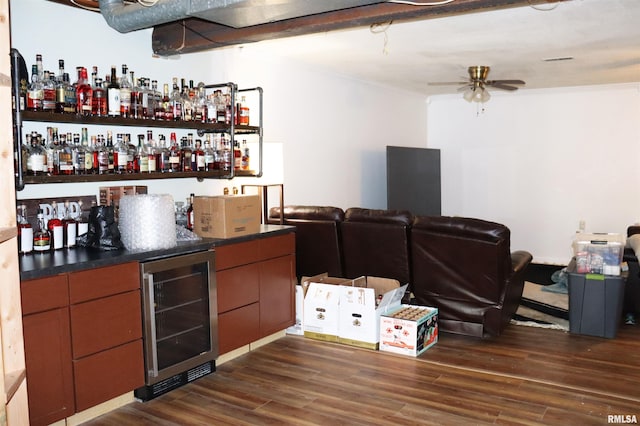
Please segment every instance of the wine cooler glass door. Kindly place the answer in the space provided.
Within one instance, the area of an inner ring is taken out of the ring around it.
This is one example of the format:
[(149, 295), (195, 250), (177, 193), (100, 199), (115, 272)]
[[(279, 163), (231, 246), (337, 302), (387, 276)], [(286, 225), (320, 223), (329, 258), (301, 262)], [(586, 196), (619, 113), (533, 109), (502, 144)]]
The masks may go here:
[(145, 309), (145, 343), (148, 378), (148, 384), (159, 381), (197, 365), (217, 358), (217, 319), (215, 289), (213, 270), (213, 251), (177, 257), (143, 264), (143, 274)]

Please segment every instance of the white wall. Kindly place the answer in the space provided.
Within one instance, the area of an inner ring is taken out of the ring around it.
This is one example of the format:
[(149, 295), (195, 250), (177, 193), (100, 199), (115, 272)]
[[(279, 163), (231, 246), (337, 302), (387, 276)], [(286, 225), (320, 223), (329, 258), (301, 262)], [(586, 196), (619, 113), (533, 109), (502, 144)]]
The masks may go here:
[(428, 113), (428, 146), (442, 149), (442, 214), (478, 217), (506, 224), (512, 230), (512, 248), (528, 250), (534, 255), (534, 262), (566, 264), (572, 254), (570, 245), (581, 220), (585, 220), (587, 232), (610, 232), (625, 233), (627, 226), (640, 221), (640, 199), (637, 195), (640, 181), (640, 84), (583, 87), (548, 90), (520, 90), (514, 93), (495, 92), (482, 113), (477, 113), (476, 104), (468, 104), (458, 96), (435, 96), (430, 99)]
[[(175, 77), (210, 83), (236, 82), (241, 88), (261, 86), (264, 90), (265, 176), (261, 179), (237, 178), (232, 181), (205, 180), (202, 184), (193, 179), (143, 181), (151, 192), (171, 193), (176, 200), (183, 200), (192, 192), (199, 194), (222, 194), (222, 188), (252, 183), (284, 183), (286, 204), (324, 204), (342, 207), (358, 206), (381, 208), (386, 206), (385, 145), (426, 146), (426, 100), (421, 96), (401, 92), (332, 74), (280, 59), (258, 44), (193, 54), (186, 54), (170, 59), (154, 57), (151, 48), (151, 30), (121, 34), (110, 28), (100, 15), (41, 0), (11, 0), (12, 45), (24, 55), (29, 71), (37, 53), (42, 53), (45, 69), (57, 70), (57, 59), (65, 59), (65, 69), (73, 75), (76, 66), (98, 66), (101, 75), (107, 74), (112, 64), (119, 68), (124, 63), (139, 76), (147, 76), (158, 80), (160, 86)], [(73, 195), (97, 195), (99, 183), (31, 185), (17, 195), (19, 199)], [(44, 130), (46, 125), (25, 124), (25, 130)]]

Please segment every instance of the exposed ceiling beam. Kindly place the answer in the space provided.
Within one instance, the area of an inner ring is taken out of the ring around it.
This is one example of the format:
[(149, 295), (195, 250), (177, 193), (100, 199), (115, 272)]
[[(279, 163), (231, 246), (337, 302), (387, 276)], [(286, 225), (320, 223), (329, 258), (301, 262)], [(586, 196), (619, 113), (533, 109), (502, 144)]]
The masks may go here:
[(247, 43), (365, 26), (392, 21), (411, 21), (505, 8), (555, 3), (569, 0), (457, 0), (448, 4), (437, 6), (415, 6), (403, 4), (382, 3), (358, 7), (241, 28), (234, 28), (194, 18), (156, 26), (152, 35), (152, 49), (157, 55), (167, 56), (183, 53), (190, 53)]

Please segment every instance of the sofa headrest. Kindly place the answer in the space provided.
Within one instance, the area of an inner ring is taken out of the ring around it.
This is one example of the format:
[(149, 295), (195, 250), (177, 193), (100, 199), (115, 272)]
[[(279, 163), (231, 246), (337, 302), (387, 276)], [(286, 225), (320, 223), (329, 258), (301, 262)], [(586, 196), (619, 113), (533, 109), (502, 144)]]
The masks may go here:
[(396, 224), (406, 226), (410, 226), (413, 220), (413, 215), (409, 211), (399, 210), (374, 209), (358, 208), (348, 208), (345, 214), (345, 222), (362, 222), (377, 223)]
[(460, 237), (480, 239), (493, 242), (510, 241), (510, 231), (505, 225), (480, 219), (474, 218), (443, 216), (415, 216), (413, 223), (413, 229), (418, 231), (423, 230), (429, 232), (460, 236)]
[[(323, 220), (340, 222), (344, 220), (345, 214), (341, 208), (329, 206), (309, 206), (289, 205), (284, 207), (284, 218), (287, 219), (314, 220)], [(269, 211), (269, 218), (280, 218), (280, 207), (272, 207)]]

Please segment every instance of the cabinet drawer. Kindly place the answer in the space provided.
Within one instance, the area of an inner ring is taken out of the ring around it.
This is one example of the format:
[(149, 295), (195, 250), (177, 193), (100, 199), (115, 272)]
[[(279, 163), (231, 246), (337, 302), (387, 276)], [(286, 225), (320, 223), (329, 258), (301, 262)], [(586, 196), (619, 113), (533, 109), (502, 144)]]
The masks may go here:
[(218, 315), (218, 345), (220, 354), (226, 353), (255, 341), (259, 338), (259, 303), (253, 304), (229, 311)]
[(133, 390), (144, 385), (144, 368), (142, 339), (77, 360), (73, 362), (74, 373), (76, 410), (81, 411)]
[(142, 337), (141, 312), (141, 306), (139, 289), (130, 292), (70, 306), (72, 346), (73, 358), (77, 359)]
[(69, 303), (69, 295), (68, 284), (66, 275), (57, 275), (38, 279), (22, 281), (20, 285), (21, 290), (22, 308), (22, 312), (23, 316), (29, 314), (67, 306)]
[(215, 257), (216, 270), (222, 270), (238, 266), (256, 262), (260, 260), (260, 249), (258, 240), (251, 241), (226, 245), (215, 248), (216, 258)]
[(69, 275), (69, 295), (71, 304), (77, 303), (106, 296), (112, 295), (140, 288), (140, 279), (139, 264), (135, 262), (71, 273)]
[(291, 254), (295, 254), (295, 235), (293, 232), (288, 234), (266, 238), (259, 240), (260, 252), (260, 259), (264, 260)]
[(246, 305), (257, 302), (260, 298), (259, 287), (259, 275), (260, 271), (258, 262), (253, 264), (247, 265), (216, 272), (217, 304), (219, 313), (225, 312)]

